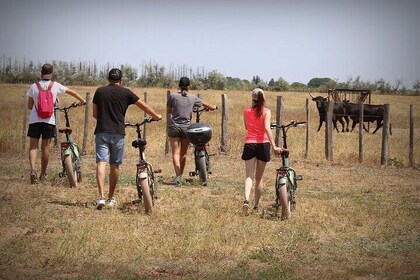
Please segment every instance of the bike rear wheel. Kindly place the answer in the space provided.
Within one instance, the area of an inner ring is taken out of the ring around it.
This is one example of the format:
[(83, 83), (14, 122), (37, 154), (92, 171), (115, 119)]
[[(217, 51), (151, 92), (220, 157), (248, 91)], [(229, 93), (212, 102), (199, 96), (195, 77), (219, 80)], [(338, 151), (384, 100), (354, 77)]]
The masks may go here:
[(202, 183), (205, 184), (207, 183), (207, 174), (206, 157), (204, 156), (199, 156), (197, 160), (198, 168), (199, 177)]
[[(289, 218), (293, 209), (290, 192), (290, 182), (287, 180), (285, 184), (281, 184), (279, 178), (276, 183), (276, 205), (275, 203), (277, 214), (281, 219), (285, 219)], [(284, 200), (285, 206), (282, 205)]]
[(78, 183), (77, 176), (77, 171), (73, 163), (73, 154), (70, 153), (69, 155), (65, 156), (64, 161), (64, 167), (66, 171), (66, 172), (70, 187), (77, 187), (77, 181)]
[(153, 184), (150, 183), (149, 169), (147, 168), (146, 172), (146, 176), (144, 175), (145, 171), (143, 170), (138, 169), (137, 171), (136, 178), (136, 185), (138, 193), (139, 201), (139, 203), (143, 203), (144, 205), (145, 211), (147, 214), (151, 213), (152, 208), (153, 204), (153, 201), (150, 188), (151, 184), (153, 188)]

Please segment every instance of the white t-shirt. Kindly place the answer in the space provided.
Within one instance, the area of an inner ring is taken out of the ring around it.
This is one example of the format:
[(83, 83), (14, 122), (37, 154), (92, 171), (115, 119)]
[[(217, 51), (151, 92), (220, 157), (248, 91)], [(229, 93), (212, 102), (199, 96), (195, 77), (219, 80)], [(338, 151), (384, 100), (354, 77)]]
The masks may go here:
[[(39, 92), (36, 83), (33, 83), (27, 92), (26, 95), (33, 98), (34, 102), (34, 105), (31, 111), (30, 116), (29, 124), (40, 122), (48, 123), (54, 125), (55, 125), (55, 117), (54, 113), (51, 117), (47, 118), (40, 118), (37, 113), (36, 108), (36, 107), (38, 103), (38, 96)], [(53, 95), (54, 100), (56, 100), (58, 96), (59, 96), (65, 93), (67, 89), (68, 88), (64, 86), (57, 82), (54, 82), (53, 87), (52, 85), (51, 91)], [(47, 89), (50, 83), (50, 80), (41, 80), (39, 83), (43, 89)]]

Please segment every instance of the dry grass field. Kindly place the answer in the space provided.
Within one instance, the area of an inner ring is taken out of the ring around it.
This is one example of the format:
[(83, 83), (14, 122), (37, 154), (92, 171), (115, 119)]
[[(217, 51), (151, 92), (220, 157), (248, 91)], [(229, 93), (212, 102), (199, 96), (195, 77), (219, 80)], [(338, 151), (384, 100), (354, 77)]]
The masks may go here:
[[(294, 168), (305, 178), (299, 185), (296, 210), (289, 221), (281, 221), (266, 215), (255, 214), (245, 217), (240, 213), (243, 195), (244, 165), (240, 158), (244, 134), (242, 110), (250, 101), (248, 92), (224, 91), (202, 91), (201, 96), (207, 101), (220, 105), (222, 92), (227, 95), (229, 104), (228, 153), (219, 152), (221, 110), (203, 114), (202, 119), (213, 126), (214, 136), (209, 147), (213, 169), (209, 185), (203, 188), (193, 179), (189, 185), (175, 187), (164, 183), (174, 176), (170, 156), (165, 154), (165, 120), (148, 126), (146, 155), (156, 168), (163, 169), (158, 178), (159, 197), (151, 216), (144, 215), (142, 209), (126, 206), (136, 196), (133, 178), (137, 152), (129, 145), (134, 137), (134, 131), (127, 130), (126, 154), (116, 195), (119, 205), (114, 209), (95, 210), (94, 204), (97, 194), (95, 178), (94, 140), (93, 136), (94, 120), (90, 119), (86, 149), (87, 155), (83, 157), (84, 181), (76, 188), (71, 188), (57, 175), (61, 170), (58, 148), (52, 147), (48, 183), (35, 185), (29, 185), (28, 141), (21, 143), (26, 131), (23, 127), (23, 97), (29, 85), (0, 85), (0, 216), (0, 279), (420, 279), (420, 121), (420, 101), (418, 97), (373, 95), (373, 104), (391, 103), (391, 119), (393, 134), (390, 138), (389, 159), (387, 166), (380, 166), (381, 133), (364, 135), (364, 163), (358, 161), (358, 133), (334, 133), (333, 162), (325, 161), (323, 129), (317, 133), (318, 118), (315, 105), (311, 100), (310, 145), (308, 155), (305, 159), (305, 128), (290, 129), (288, 142)], [(276, 96), (283, 95), (285, 103), (285, 120), (305, 120), (305, 93), (274, 93), (268, 92), (268, 105), (275, 115)], [(267, 166), (264, 191), (261, 203), (262, 209), (269, 210), (274, 200), (275, 170), (280, 161), (274, 158)], [(147, 91), (149, 104), (164, 115), (165, 111), (166, 89), (131, 89), (141, 97)], [(415, 104), (415, 140), (414, 158), (416, 166), (408, 168), (409, 104)], [(82, 146), (84, 127), (84, 108), (76, 108), (71, 113), (70, 119), (76, 140)], [(129, 109), (127, 120), (136, 121), (144, 117), (135, 107)], [(190, 149), (186, 170), (193, 170), (193, 156)], [(96, 88), (74, 87), (81, 93), (94, 92)], [(63, 97), (60, 104), (67, 105), (73, 101), (70, 97)]]

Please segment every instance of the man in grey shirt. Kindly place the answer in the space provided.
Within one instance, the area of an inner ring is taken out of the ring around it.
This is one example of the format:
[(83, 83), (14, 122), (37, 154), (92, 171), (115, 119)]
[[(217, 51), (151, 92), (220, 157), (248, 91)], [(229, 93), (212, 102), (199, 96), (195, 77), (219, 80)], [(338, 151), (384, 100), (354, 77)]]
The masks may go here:
[(188, 93), (190, 85), (190, 81), (188, 77), (180, 77), (179, 86), (182, 92), (171, 93), (167, 103), (167, 113), (172, 116), (168, 122), (168, 128), (167, 132), (170, 142), (172, 154), (172, 158), (175, 172), (174, 184), (182, 184), (183, 181), (182, 176), (185, 167), (187, 151), (190, 143), (186, 133), (187, 128), (191, 123), (193, 108), (203, 106), (212, 110), (217, 109), (217, 106), (208, 104), (196, 96)]

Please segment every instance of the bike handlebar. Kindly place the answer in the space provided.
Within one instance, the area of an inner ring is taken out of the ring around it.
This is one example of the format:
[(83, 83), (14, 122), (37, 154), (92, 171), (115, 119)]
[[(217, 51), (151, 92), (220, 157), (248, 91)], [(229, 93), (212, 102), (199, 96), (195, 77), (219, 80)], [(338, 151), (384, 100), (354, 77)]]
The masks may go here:
[(79, 103), (73, 102), (72, 104), (67, 107), (64, 107), (60, 108), (57, 106), (54, 107), (55, 110), (63, 111), (65, 110), (69, 110), (70, 108), (74, 108), (79, 106), (83, 106), (87, 104), (86, 103), (82, 105), (77, 104)]
[(140, 123), (135, 123), (125, 122), (125, 127), (139, 127), (147, 123), (150, 123), (154, 121), (158, 121), (157, 120), (153, 120), (151, 117), (147, 117)]
[(303, 125), (307, 124), (306, 123), (305, 121), (300, 122), (295, 120), (292, 120), (289, 124), (285, 125), (278, 125), (278, 124), (274, 122), (270, 124), (270, 128), (272, 129), (277, 128), (281, 128), (279, 129), (284, 128), (295, 127)]
[[(209, 111), (211, 110), (207, 107), (201, 106), (199, 107), (194, 107), (193, 109), (193, 113), (197, 113), (205, 111)], [(216, 106), (215, 110), (216, 110), (219, 108)]]

